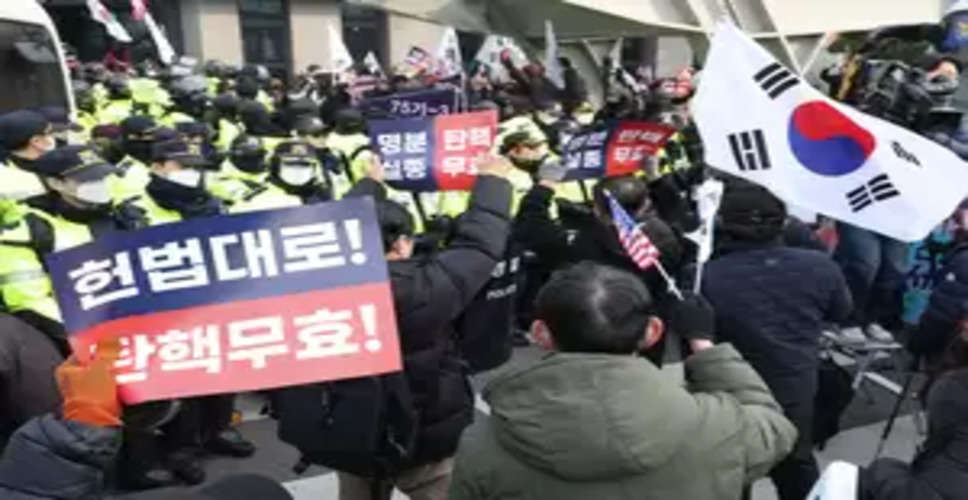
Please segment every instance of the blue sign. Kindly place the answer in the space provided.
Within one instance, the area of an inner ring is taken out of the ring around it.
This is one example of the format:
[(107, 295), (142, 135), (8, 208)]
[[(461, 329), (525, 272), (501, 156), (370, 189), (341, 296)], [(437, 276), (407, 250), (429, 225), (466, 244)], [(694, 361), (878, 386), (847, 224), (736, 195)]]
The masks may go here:
[(456, 89), (432, 89), (412, 92), (394, 94), (389, 96), (366, 98), (361, 102), (360, 107), (365, 116), (372, 118), (402, 118), (430, 116), (455, 113), (458, 111), (459, 93)]

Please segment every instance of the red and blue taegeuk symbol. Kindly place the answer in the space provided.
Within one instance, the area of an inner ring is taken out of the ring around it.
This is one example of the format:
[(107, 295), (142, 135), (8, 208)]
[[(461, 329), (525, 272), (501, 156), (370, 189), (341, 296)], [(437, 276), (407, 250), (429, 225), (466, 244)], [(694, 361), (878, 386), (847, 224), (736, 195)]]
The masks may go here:
[(824, 101), (811, 101), (800, 105), (794, 110), (790, 119), (788, 136), (791, 148), (798, 161), (811, 172), (826, 176), (841, 176), (854, 172), (864, 164), (876, 148), (876, 139), (870, 132), (856, 123), (844, 114)]

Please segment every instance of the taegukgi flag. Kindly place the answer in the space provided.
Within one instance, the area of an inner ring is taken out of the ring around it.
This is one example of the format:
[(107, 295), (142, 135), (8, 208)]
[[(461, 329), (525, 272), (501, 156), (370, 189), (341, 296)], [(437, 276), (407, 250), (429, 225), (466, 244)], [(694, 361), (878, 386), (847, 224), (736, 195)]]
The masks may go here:
[(730, 23), (724, 22), (717, 27), (700, 86), (693, 102), (693, 113), (706, 150), (706, 161), (713, 167), (763, 185), (786, 202), (904, 241), (916, 241), (925, 237), (934, 226), (951, 214), (968, 192), (968, 166), (952, 152), (922, 136), (829, 99), (776, 61), (772, 55)]

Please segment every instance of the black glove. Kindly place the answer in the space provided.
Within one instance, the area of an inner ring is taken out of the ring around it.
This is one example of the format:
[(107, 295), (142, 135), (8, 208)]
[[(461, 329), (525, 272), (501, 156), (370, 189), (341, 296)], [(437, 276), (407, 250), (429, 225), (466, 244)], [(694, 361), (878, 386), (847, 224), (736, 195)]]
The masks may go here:
[(715, 340), (715, 314), (713, 308), (709, 302), (701, 296), (688, 292), (683, 292), (684, 300), (676, 301), (670, 305), (668, 318), (669, 328), (685, 340)]

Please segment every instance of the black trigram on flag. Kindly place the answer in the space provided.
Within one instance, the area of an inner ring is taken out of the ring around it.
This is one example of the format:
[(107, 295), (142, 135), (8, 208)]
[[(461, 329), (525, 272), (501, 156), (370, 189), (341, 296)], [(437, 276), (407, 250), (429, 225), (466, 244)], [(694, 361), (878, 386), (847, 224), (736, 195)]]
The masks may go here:
[(754, 75), (754, 79), (761, 88), (768, 94), (771, 99), (775, 99), (789, 89), (799, 84), (799, 79), (792, 73), (778, 63), (772, 63), (761, 70)]
[(755, 130), (728, 135), (728, 139), (732, 150), (733, 155), (738, 167), (741, 171), (756, 170), (765, 170), (771, 168), (771, 162), (762, 130)]
[(854, 213), (862, 210), (876, 202), (883, 201), (900, 195), (886, 174), (882, 174), (875, 177), (863, 185), (847, 193), (846, 197)]

